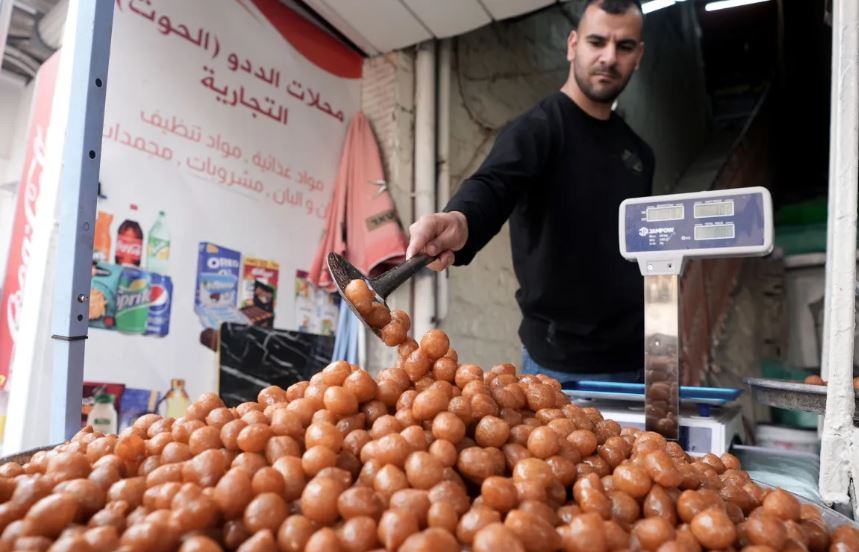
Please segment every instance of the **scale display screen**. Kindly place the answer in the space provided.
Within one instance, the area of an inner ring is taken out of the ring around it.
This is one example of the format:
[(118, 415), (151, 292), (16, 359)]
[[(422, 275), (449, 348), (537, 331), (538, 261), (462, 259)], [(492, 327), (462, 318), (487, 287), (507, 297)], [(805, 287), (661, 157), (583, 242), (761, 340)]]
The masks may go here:
[(766, 254), (772, 247), (772, 203), (769, 191), (760, 186), (727, 190), (709, 191), (626, 199), (619, 209), (620, 249), (623, 256), (630, 260), (671, 259), (690, 257), (754, 255)]
[(724, 200), (722, 201), (718, 201), (703, 203), (695, 203), (693, 208), (694, 212), (694, 218), (730, 217), (734, 215), (734, 200)]
[(735, 226), (732, 222), (727, 224), (717, 225), (695, 225), (694, 232), (694, 240), (716, 240), (733, 239), (735, 236)]
[(684, 219), (684, 205), (679, 205), (660, 206), (652, 207), (648, 207), (646, 210), (645, 218), (647, 222), (655, 222), (679, 220)]

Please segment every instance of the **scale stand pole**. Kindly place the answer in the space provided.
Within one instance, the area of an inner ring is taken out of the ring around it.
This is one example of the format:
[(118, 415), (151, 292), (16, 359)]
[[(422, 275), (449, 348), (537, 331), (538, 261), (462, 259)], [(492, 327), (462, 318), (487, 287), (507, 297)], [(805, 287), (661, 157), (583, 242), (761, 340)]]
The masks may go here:
[(645, 395), (645, 428), (675, 441), (679, 440), (680, 356), (681, 352), (679, 282), (686, 260), (698, 258), (761, 256), (771, 253), (773, 246), (772, 200), (769, 191), (762, 187), (741, 188), (626, 199), (621, 203), (618, 213), (619, 245), (622, 256), (631, 261), (637, 261), (644, 279)]
[[(661, 433), (666, 439), (679, 440), (679, 398), (681, 337), (680, 332), (679, 273), (648, 275), (644, 277), (645, 357), (645, 430)], [(653, 266), (649, 264), (648, 269), (653, 270)]]

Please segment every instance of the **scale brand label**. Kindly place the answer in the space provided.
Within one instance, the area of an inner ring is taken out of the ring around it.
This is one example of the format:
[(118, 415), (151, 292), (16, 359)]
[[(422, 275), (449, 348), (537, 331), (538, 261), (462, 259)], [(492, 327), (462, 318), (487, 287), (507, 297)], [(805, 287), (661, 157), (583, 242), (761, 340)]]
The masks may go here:
[(675, 232), (675, 227), (650, 228), (642, 227), (639, 230), (639, 236), (645, 237), (651, 235), (670, 234)]

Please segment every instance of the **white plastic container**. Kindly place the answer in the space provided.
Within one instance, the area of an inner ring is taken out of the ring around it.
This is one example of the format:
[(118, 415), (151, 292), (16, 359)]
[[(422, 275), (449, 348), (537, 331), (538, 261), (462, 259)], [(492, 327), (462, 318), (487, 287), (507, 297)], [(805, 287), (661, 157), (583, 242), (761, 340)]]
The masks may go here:
[(818, 454), (820, 444), (817, 431), (812, 429), (805, 430), (765, 424), (759, 424), (755, 430), (756, 444), (761, 447), (776, 448), (788, 450), (794, 450)]
[(117, 433), (117, 412), (113, 405), (113, 397), (108, 394), (101, 393), (96, 395), (94, 399), (94, 404), (87, 418), (87, 424), (92, 426), (94, 431), (98, 431), (107, 434), (113, 434)]

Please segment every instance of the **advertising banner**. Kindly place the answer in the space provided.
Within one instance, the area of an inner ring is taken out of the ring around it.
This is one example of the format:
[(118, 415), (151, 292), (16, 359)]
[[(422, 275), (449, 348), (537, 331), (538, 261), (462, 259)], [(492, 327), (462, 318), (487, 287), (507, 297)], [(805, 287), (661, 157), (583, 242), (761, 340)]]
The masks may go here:
[(347, 127), (360, 105), (361, 58), (277, 0), (182, 0), (117, 0), (115, 14), (104, 126), (99, 208), (96, 224), (85, 379), (120, 383), (130, 388), (166, 392), (172, 380), (184, 380), (189, 397), (218, 388), (217, 333), (223, 323), (251, 324), (271, 328), (329, 333), (334, 329), (329, 317), (331, 298), (325, 294), (291, 292), (292, 278), (308, 268), (320, 238)]

